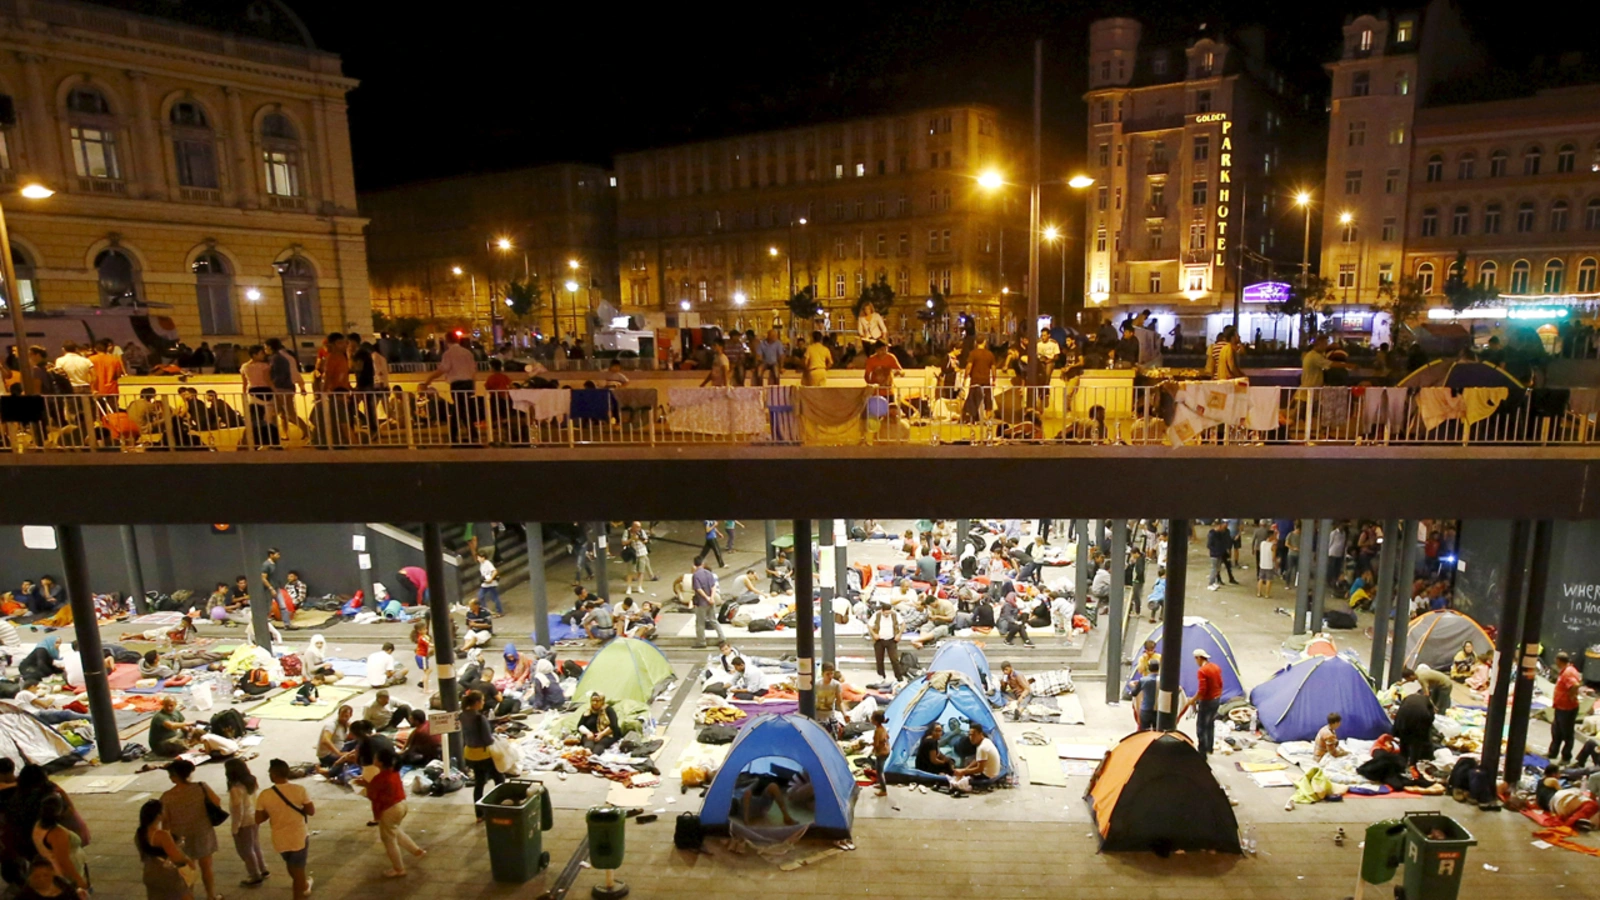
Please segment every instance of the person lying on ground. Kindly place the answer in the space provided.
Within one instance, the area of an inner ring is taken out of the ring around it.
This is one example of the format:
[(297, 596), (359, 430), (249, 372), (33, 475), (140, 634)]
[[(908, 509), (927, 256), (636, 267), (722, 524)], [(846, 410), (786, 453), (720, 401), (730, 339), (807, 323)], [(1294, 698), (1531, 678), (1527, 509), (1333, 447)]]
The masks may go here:
[(803, 772), (788, 781), (780, 775), (761, 775), (741, 773), (736, 791), (742, 820), (747, 824), (761, 824), (774, 804), (779, 809), (784, 825), (791, 826), (799, 824), (790, 811), (791, 805), (806, 806), (814, 804), (814, 786)]
[(170, 678), (177, 674), (173, 668), (161, 662), (159, 653), (155, 650), (149, 650), (143, 656), (139, 664), (140, 679), (154, 679), (161, 680)]

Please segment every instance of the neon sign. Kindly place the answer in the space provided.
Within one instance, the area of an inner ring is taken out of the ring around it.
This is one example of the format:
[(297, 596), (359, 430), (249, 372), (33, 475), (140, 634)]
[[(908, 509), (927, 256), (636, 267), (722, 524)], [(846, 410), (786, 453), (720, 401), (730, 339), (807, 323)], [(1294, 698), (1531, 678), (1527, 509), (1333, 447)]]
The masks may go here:
[(1222, 141), (1219, 152), (1218, 179), (1219, 180), (1214, 265), (1218, 267), (1226, 267), (1227, 234), (1228, 220), (1231, 210), (1231, 162), (1232, 152), (1231, 133), (1232, 123), (1222, 114), (1216, 114), (1220, 119)]
[(1291, 287), (1288, 283), (1278, 282), (1261, 282), (1247, 286), (1243, 289), (1242, 302), (1247, 303), (1282, 303), (1288, 299)]
[(1206, 124), (1226, 121), (1227, 117), (1226, 113), (1218, 112), (1213, 113), (1204, 113), (1195, 116), (1194, 121), (1197, 124)]

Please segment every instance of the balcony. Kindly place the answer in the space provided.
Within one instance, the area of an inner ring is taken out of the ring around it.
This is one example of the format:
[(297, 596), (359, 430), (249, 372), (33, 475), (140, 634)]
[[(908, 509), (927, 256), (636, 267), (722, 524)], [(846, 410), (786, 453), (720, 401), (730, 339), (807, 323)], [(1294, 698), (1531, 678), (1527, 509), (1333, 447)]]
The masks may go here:
[(78, 176), (76, 182), (78, 191), (86, 193), (94, 193), (118, 196), (127, 196), (127, 187), (124, 181), (117, 179), (101, 178), (86, 176)]
[(179, 191), (179, 199), (184, 202), (216, 205), (221, 203), (222, 197), (220, 189), (180, 186)]
[(1146, 162), (1145, 170), (1147, 175), (1165, 175), (1169, 173), (1170, 165), (1170, 161), (1163, 159), (1159, 160), (1151, 159)]
[(1145, 206), (1144, 215), (1146, 219), (1164, 219), (1168, 217), (1170, 210), (1166, 203), (1156, 204), (1152, 203)]
[(307, 205), (304, 197), (268, 195), (269, 207), (275, 209), (293, 211), (304, 211)]

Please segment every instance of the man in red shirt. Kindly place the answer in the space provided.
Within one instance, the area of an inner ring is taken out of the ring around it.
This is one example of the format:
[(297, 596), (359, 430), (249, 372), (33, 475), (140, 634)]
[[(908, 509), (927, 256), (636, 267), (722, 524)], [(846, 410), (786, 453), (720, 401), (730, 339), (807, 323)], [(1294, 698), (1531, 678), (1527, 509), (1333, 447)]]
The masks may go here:
[(1555, 658), (1555, 667), (1559, 673), (1554, 686), (1552, 703), (1554, 719), (1551, 729), (1552, 741), (1546, 756), (1552, 761), (1559, 759), (1560, 764), (1565, 765), (1569, 762), (1574, 750), (1574, 730), (1577, 718), (1579, 695), (1582, 685), (1582, 676), (1576, 666), (1572, 665), (1567, 651), (1559, 651)]
[(887, 397), (892, 395), (895, 373), (903, 369), (890, 351), (887, 342), (879, 342), (871, 349), (871, 353), (865, 363), (864, 377), (866, 382), (877, 387), (876, 394)]
[(1197, 743), (1201, 751), (1209, 757), (1214, 741), (1215, 722), (1221, 701), (1223, 682), (1221, 669), (1209, 660), (1209, 654), (1203, 648), (1195, 648), (1192, 653), (1198, 663), (1196, 695), (1188, 700), (1178, 717), (1181, 721), (1191, 707), (1196, 707), (1197, 724), (1196, 729)]

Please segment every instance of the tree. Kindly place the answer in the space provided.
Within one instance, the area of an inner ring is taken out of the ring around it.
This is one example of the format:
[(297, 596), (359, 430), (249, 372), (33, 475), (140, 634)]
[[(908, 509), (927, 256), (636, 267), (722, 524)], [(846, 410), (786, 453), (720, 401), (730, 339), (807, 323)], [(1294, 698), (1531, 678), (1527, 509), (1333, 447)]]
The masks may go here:
[(405, 316), (391, 317), (379, 311), (373, 311), (373, 328), (375, 332), (386, 333), (399, 338), (415, 338), (425, 324), (423, 319), (417, 317)]
[(1300, 328), (1303, 337), (1314, 330), (1314, 315), (1338, 300), (1332, 284), (1328, 279), (1320, 277), (1309, 277), (1302, 283), (1291, 284), (1289, 291), (1282, 301), (1268, 304), (1268, 311), (1276, 315), (1301, 317)]
[(1444, 293), (1451, 308), (1458, 313), (1472, 307), (1495, 300), (1498, 296), (1497, 287), (1468, 283), (1464, 277), (1467, 270), (1467, 256), (1465, 250), (1460, 250), (1454, 263), (1450, 269), (1444, 287)]
[(513, 279), (507, 284), (506, 294), (511, 312), (520, 317), (530, 316), (544, 305), (538, 274), (530, 274), (527, 280), (522, 282)]
[(1378, 292), (1380, 305), (1390, 313), (1392, 321), (1391, 329), (1396, 338), (1401, 332), (1402, 326), (1408, 325), (1420, 318), (1426, 306), (1426, 296), (1419, 281), (1414, 278), (1402, 278), (1398, 283), (1392, 282), (1381, 285)]
[(821, 313), (821, 306), (816, 299), (814, 285), (809, 285), (791, 297), (787, 304), (793, 320), (797, 325), (802, 321), (816, 319)]
[(865, 287), (854, 305), (853, 311), (857, 318), (861, 317), (869, 304), (881, 315), (887, 314), (896, 297), (894, 290), (890, 287), (885, 278), (880, 277), (876, 282)]

